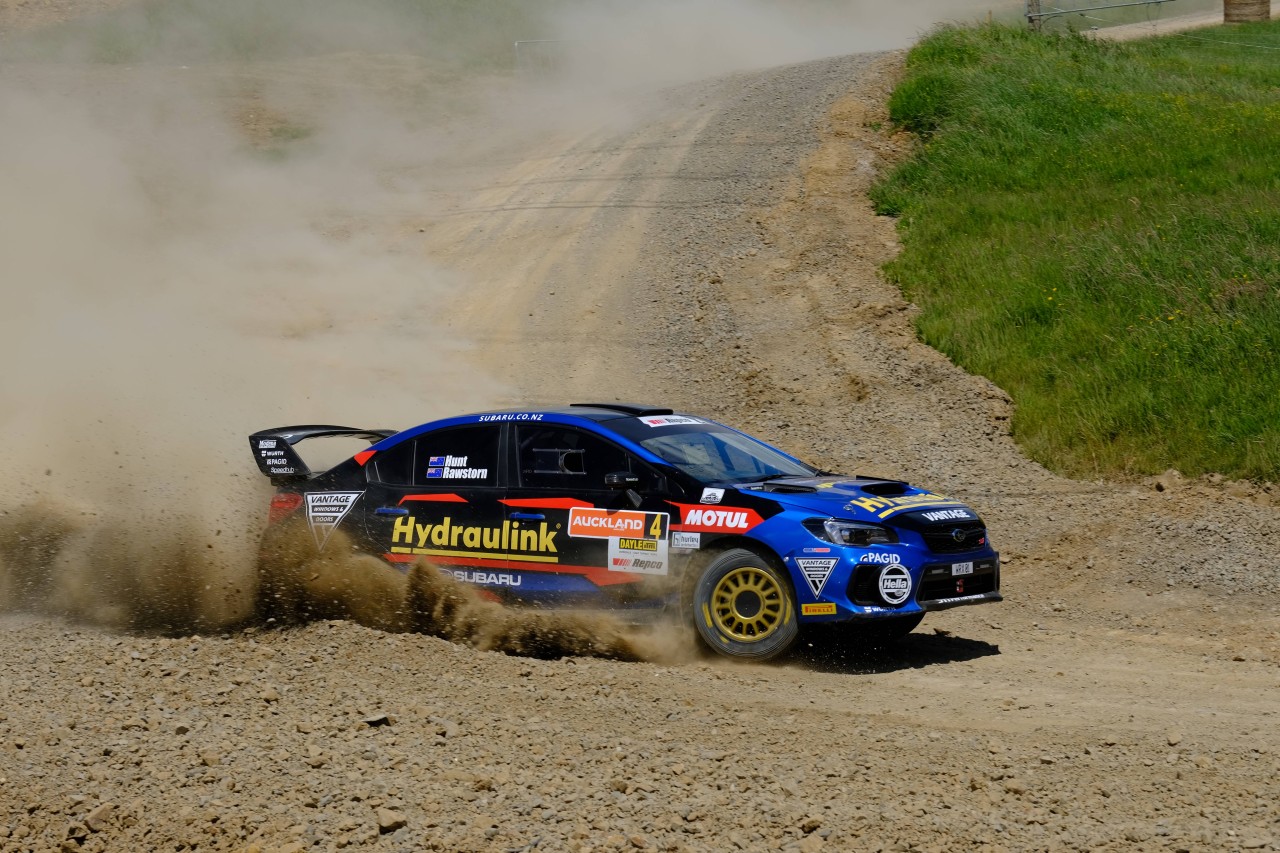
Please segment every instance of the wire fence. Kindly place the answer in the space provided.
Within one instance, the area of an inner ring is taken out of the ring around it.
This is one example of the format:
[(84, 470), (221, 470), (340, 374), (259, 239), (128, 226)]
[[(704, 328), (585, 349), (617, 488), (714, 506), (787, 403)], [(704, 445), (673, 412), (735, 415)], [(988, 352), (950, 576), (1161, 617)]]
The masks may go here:
[[(1144, 11), (1149, 21), (1159, 17), (1164, 4), (1176, 0), (1126, 0), (1122, 2), (1087, 5), (1059, 5), (1046, 3), (1041, 0), (1026, 0), (1025, 16), (1031, 29), (1041, 29), (1046, 21), (1073, 17), (1077, 17), (1088, 21), (1091, 26), (1103, 26), (1134, 22), (1133, 11)], [(1105, 17), (1089, 13), (1100, 12), (1110, 12), (1123, 9), (1128, 15)]]
[(1274, 45), (1264, 45), (1221, 40), (1195, 36), (1184, 33), (1178, 33), (1177, 35), (1182, 38), (1208, 43), (1215, 44), (1238, 47), (1243, 47), (1273, 51), (1280, 51), (1280, 46)]

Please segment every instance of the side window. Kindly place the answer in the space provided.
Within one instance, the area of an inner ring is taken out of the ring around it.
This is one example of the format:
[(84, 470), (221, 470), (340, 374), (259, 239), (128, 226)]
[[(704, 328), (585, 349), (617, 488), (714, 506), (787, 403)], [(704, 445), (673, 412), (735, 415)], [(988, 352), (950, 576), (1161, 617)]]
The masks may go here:
[(583, 431), (566, 427), (519, 425), (516, 430), (518, 450), (518, 467), (521, 486), (526, 487), (571, 490), (603, 490), (605, 476), (610, 473), (631, 470), (629, 455), (624, 450), (601, 438)]
[(372, 460), (379, 482), (396, 485), (459, 487), (494, 486), (497, 482), (499, 427), (490, 425), (451, 428), (425, 434), (376, 455)]
[(388, 449), (375, 454), (367, 471), (371, 480), (390, 485), (412, 485), (416, 447), (416, 441), (411, 439), (402, 442)]

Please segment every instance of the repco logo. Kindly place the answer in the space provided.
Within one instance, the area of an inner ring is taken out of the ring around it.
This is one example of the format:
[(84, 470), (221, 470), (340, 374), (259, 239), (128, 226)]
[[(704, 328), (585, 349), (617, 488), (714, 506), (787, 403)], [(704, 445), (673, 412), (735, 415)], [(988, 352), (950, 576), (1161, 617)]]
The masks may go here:
[(724, 533), (744, 533), (764, 521), (753, 509), (714, 509), (696, 505), (681, 505), (683, 523), (679, 526), (684, 530), (689, 531)]

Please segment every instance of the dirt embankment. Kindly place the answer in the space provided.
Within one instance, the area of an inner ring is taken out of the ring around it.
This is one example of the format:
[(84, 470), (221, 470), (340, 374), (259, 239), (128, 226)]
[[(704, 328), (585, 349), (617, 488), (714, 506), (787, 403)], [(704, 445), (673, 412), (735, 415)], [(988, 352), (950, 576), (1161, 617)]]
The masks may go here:
[(780, 666), (520, 659), (434, 638), (326, 620), (290, 630), (154, 638), (11, 614), (0, 623), (0, 850), (691, 850), (1273, 849), (1280, 845), (1280, 738), (1274, 717), (1280, 692), (1276, 495), (1246, 485), (1177, 480), (1123, 484), (1064, 481), (1022, 458), (1008, 434), (1009, 399), (915, 341), (911, 307), (875, 271), (895, 250), (893, 223), (872, 215), (864, 189), (911, 144), (887, 130), (883, 105), (902, 57), (892, 54), (826, 60), (688, 85), (649, 102), (642, 121), (459, 158), (432, 188), (420, 218), (360, 223), (450, 271), (467, 289), (431, 306), (438, 325), (473, 340), (476, 368), (511, 382), (507, 401), (627, 398), (667, 402), (741, 425), (827, 467), (901, 477), (960, 495), (982, 511), (1005, 558), (1006, 604), (937, 613), (895, 650), (875, 653), (809, 642)]

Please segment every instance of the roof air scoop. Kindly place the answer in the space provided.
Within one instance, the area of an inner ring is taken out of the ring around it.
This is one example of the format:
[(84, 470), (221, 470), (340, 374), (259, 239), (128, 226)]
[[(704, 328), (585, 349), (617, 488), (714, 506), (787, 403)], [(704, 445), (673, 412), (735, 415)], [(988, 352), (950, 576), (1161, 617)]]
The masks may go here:
[(593, 408), (618, 412), (637, 417), (647, 416), (668, 415), (674, 414), (674, 409), (626, 403), (572, 403), (571, 407)]

